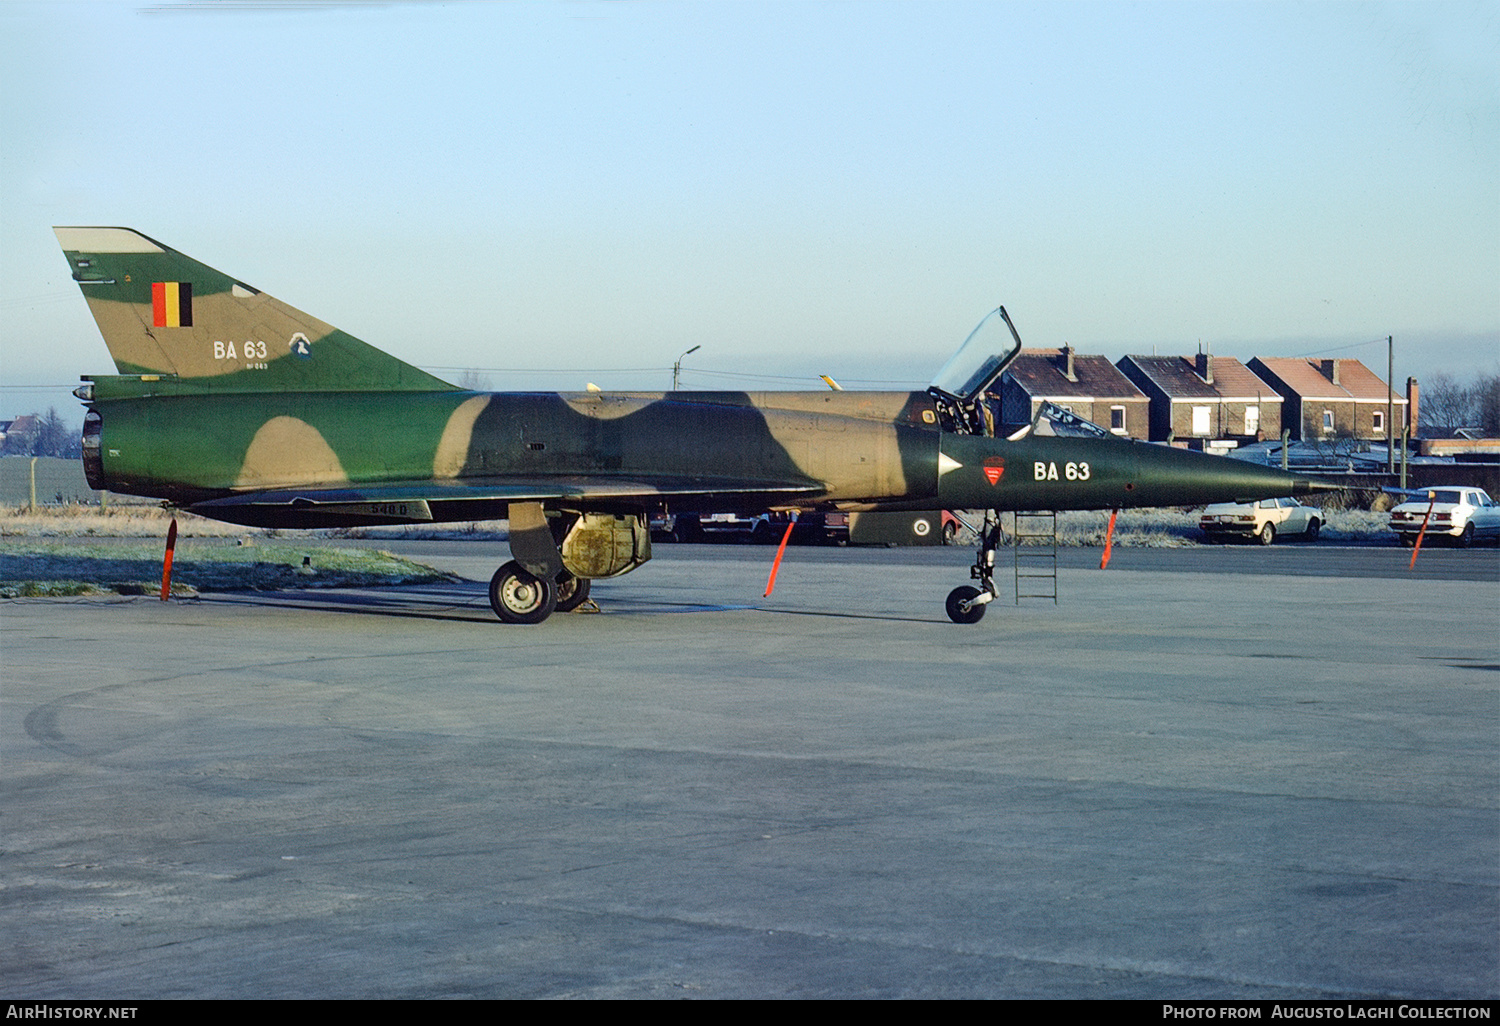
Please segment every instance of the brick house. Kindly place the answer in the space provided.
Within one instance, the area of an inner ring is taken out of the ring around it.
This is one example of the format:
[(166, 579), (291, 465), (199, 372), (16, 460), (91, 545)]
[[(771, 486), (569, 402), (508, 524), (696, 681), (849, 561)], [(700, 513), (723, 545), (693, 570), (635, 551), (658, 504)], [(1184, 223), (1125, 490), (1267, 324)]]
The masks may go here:
[(28, 449), (40, 429), (39, 418), (35, 415), (24, 415), (9, 421), (0, 421), (0, 449), (20, 451), (23, 447)]
[(1282, 428), (1282, 397), (1273, 386), (1235, 358), (1199, 353), (1194, 357), (1172, 356), (1125, 356), (1116, 367), (1150, 399), (1150, 441), (1230, 439), (1246, 442), (1278, 437)]
[(1285, 424), (1292, 439), (1308, 441), (1338, 437), (1378, 440), (1387, 439), (1388, 402), (1394, 409), (1394, 427), (1398, 438), (1405, 421), (1407, 400), (1391, 391), (1375, 373), (1354, 359), (1265, 358), (1252, 358), (1249, 366), (1279, 391), (1286, 400)]
[(1147, 438), (1149, 401), (1104, 355), (1078, 355), (1071, 346), (1058, 349), (1023, 349), (1000, 379), (1001, 420), (1008, 425), (1030, 423), (1042, 402), (1052, 402), (1123, 437)]

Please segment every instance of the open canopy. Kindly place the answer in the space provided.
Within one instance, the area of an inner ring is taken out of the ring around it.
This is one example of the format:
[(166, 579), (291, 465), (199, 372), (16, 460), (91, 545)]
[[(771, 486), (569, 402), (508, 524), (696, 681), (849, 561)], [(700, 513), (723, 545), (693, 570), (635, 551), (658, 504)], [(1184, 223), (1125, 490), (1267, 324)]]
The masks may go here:
[(929, 387), (947, 396), (962, 400), (972, 400), (986, 391), (1020, 353), (1021, 341), (1004, 307), (1000, 306), (985, 317), (933, 379)]

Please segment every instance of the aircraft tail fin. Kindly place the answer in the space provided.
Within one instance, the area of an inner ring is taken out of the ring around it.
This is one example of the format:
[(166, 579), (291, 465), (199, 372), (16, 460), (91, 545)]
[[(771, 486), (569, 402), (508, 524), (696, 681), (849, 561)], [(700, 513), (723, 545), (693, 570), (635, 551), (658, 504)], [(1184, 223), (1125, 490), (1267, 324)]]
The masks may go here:
[(217, 391), (254, 392), (278, 391), (451, 390), (454, 386), (127, 227), (56, 227), (55, 232), (120, 374), (174, 376), (178, 382)]

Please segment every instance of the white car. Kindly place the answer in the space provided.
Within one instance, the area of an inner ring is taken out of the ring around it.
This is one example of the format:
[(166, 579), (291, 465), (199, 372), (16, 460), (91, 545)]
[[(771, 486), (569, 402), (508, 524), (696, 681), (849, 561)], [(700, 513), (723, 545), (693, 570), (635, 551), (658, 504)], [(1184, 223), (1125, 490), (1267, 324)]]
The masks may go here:
[(1467, 486), (1436, 486), (1429, 489), (1407, 493), (1413, 497), (1391, 510), (1389, 525), (1404, 546), (1413, 546), (1426, 520), (1426, 535), (1440, 535), (1463, 547), (1468, 547), (1478, 538), (1500, 538), (1500, 507), (1484, 490)]
[(1272, 498), (1250, 503), (1222, 503), (1207, 506), (1200, 517), (1199, 527), (1210, 542), (1221, 542), (1231, 538), (1254, 539), (1263, 545), (1271, 545), (1277, 536), (1300, 535), (1310, 542), (1317, 539), (1324, 517), (1320, 509), (1303, 505), (1290, 498)]

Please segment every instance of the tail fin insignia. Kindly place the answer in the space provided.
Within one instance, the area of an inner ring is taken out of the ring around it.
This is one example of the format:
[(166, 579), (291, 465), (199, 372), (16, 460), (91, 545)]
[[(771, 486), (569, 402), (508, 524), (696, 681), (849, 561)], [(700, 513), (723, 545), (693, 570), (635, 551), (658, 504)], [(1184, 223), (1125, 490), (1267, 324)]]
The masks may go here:
[(192, 318), (192, 284), (185, 282), (157, 282), (152, 284), (153, 320), (153, 327), (191, 327), (193, 323)]
[(307, 314), (127, 227), (56, 227), (55, 232), (120, 374), (172, 376), (181, 384), (228, 392), (393, 390), (408, 391), (452, 391), (453, 386)]

